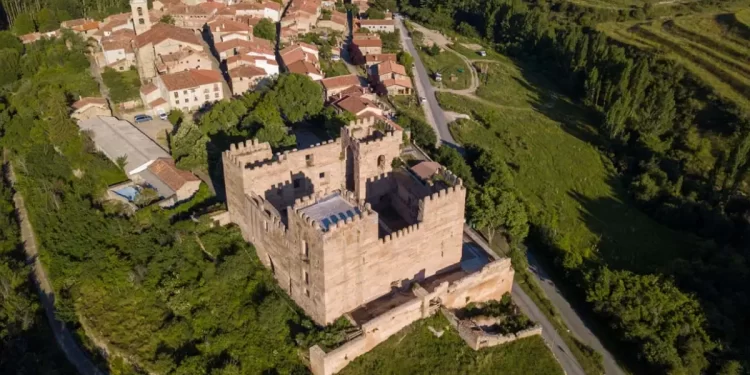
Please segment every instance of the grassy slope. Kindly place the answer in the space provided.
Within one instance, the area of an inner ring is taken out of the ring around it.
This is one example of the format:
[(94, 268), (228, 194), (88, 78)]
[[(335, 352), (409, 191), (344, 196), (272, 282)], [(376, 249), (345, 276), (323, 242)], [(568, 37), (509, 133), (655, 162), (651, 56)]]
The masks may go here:
[[(562, 375), (563, 372), (541, 338), (537, 336), (516, 341), (508, 344), (476, 351), (470, 349), (442, 315), (438, 314), (434, 317), (419, 321), (406, 328), (378, 346), (372, 351), (349, 364), (340, 374), (344, 375), (395, 374), (474, 374), (479, 375), (484, 374), (523, 375), (527, 374), (544, 375)], [(429, 326), (439, 330), (445, 330), (444, 335), (437, 339), (429, 330)]]
[[(451, 89), (465, 89), (469, 87), (471, 83), (471, 75), (469, 68), (459, 56), (449, 51), (444, 51), (434, 57), (429, 55), (420, 49), (417, 50), (423, 63), (427, 69), (430, 76), (430, 80), (433, 85), (440, 87), (434, 80), (434, 72), (440, 72), (443, 77), (442, 83), (443, 87)], [(455, 74), (457, 79), (454, 83), (450, 79), (450, 74)], [(457, 70), (462, 69), (462, 73)]]
[[(520, 69), (513, 65), (503, 65), (501, 69), (493, 69), (490, 81), (495, 89), (490, 94), (478, 92), (498, 105), (517, 106), (521, 105), (519, 98), (527, 98), (525, 105), (529, 110), (506, 110), (492, 107), (464, 97), (448, 94), (440, 94), (441, 105), (450, 111), (472, 109), (472, 117), (477, 120), (452, 129), (454, 136), (462, 143), (475, 144), (494, 149), (516, 170), (516, 185), (535, 209), (534, 216), (550, 215), (556, 216), (562, 238), (561, 245), (576, 252), (587, 251), (593, 256), (600, 255), (607, 262), (616, 266), (647, 270), (674, 257), (680, 250), (680, 235), (659, 225), (631, 205), (628, 201), (611, 164), (592, 144), (599, 139), (594, 130), (583, 120), (584, 115), (580, 109), (543, 88), (549, 85), (528, 69), (522, 74)], [(495, 87), (496, 82), (504, 83)]]

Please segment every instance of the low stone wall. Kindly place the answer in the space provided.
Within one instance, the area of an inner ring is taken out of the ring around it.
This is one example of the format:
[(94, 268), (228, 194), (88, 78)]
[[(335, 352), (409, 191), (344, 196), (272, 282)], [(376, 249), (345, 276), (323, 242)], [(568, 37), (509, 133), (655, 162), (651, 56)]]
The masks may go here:
[(502, 335), (489, 333), (483, 330), (470, 320), (460, 320), (451, 312), (446, 309), (441, 309), (441, 311), (451, 324), (458, 332), (460, 337), (466, 342), (468, 346), (475, 350), (499, 345), (511, 342), (519, 339), (542, 334), (542, 327), (539, 325), (514, 333)]
[(510, 291), (512, 285), (513, 271), (509, 259), (505, 258), (486, 264), (480, 271), (451, 282), (445, 281), (429, 291), (418, 284), (413, 285), (414, 298), (376, 317), (362, 325), (362, 335), (327, 353), (317, 345), (310, 348), (310, 362), (313, 375), (329, 375), (337, 373), (357, 357), (366, 353), (402, 329), (414, 322), (432, 315), (438, 311), (441, 305), (451, 308), (463, 307), (468, 301), (481, 302), (493, 299), (500, 299), (502, 295)]

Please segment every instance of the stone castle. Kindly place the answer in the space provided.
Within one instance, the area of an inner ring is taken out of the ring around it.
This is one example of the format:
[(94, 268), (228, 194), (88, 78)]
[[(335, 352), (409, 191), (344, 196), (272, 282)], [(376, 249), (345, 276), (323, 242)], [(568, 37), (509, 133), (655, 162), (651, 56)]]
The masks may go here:
[[(268, 144), (251, 141), (234, 145), (222, 155), (228, 208), (230, 221), (238, 225), (245, 239), (254, 244), (259, 258), (271, 271), (282, 288), (317, 324), (326, 325), (343, 316), (362, 329), (362, 336), (338, 349), (345, 354), (328, 356), (316, 346), (311, 351), (311, 366), (315, 374), (331, 374), (413, 321), (434, 313), (439, 305), (455, 308), (463, 307), (467, 302), (498, 299), (512, 287), (513, 272), (508, 259), (491, 261), (484, 255), (467, 254), (464, 244), (464, 210), (466, 190), (459, 178), (443, 168), (436, 168), (431, 174), (416, 173), (414, 169), (392, 166), (394, 160), (400, 157), (405, 132), (396, 124), (378, 116), (354, 121), (341, 129), (341, 137), (306, 149), (274, 154)], [(484, 256), (486, 261), (476, 266), (477, 259)]]

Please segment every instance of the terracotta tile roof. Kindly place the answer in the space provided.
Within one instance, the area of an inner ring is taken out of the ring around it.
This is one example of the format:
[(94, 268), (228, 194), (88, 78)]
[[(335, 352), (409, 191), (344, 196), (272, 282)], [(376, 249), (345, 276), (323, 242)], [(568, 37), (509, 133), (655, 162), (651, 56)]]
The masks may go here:
[(166, 104), (167, 102), (165, 99), (160, 97), (149, 103), (149, 107), (151, 107), (151, 108)]
[(360, 47), (382, 47), (382, 41), (379, 39), (357, 39), (352, 42), (355, 46)]
[(366, 28), (366, 27), (371, 25), (376, 26), (374, 25), (381, 26), (395, 26), (395, 24), (393, 20), (369, 19), (363, 19), (358, 21), (361, 27)]
[(262, 8), (266, 8), (278, 11), (281, 11), (282, 7), (281, 4), (278, 3), (273, 1), (266, 1), (259, 4)]
[(82, 18), (78, 19), (75, 19), (61, 22), (61, 27), (70, 28), (72, 28), (76, 26), (80, 26), (86, 23), (91, 21), (90, 19)]
[(406, 76), (407, 74), (404, 66), (399, 64), (392, 61), (387, 61), (376, 65), (378, 75), (390, 74), (393, 73)]
[(370, 55), (365, 55), (365, 61), (368, 63), (382, 63), (388, 61), (396, 62), (397, 60), (397, 55), (395, 54), (368, 54)]
[(212, 32), (240, 32), (253, 33), (253, 27), (247, 24), (240, 22), (232, 20), (226, 19), (222, 17), (208, 22), (208, 26)]
[(331, 14), (331, 21), (342, 25), (346, 25), (348, 21), (348, 16), (344, 13), (333, 10)]
[(352, 86), (336, 94), (340, 97), (338, 98), (342, 98), (346, 96), (360, 96), (368, 92), (366, 87), (358, 86)]
[(410, 168), (413, 173), (423, 180), (428, 180), (440, 170), (441, 166), (439, 163), (432, 161), (423, 161)]
[(246, 24), (254, 27), (264, 18), (252, 16), (236, 16), (235, 19), (239, 22), (241, 22)]
[(324, 87), (327, 90), (338, 88), (354, 86), (360, 86), (360, 81), (358, 76), (353, 74), (346, 75), (322, 79), (320, 82)]
[(159, 76), (159, 77), (169, 91), (181, 90), (184, 89), (197, 87), (203, 85), (223, 82), (222, 74), (218, 71), (212, 70), (199, 70), (195, 69)]
[(195, 15), (206, 16), (215, 13), (218, 9), (211, 7), (207, 7), (201, 6), (208, 3), (204, 3), (196, 5), (190, 5), (179, 3), (177, 4), (166, 6), (165, 13), (174, 15), (183, 16)]
[(315, 51), (319, 51), (319, 49), (316, 45), (303, 42), (298, 42), (297, 45), (303, 47), (314, 50)]
[(364, 33), (354, 33), (352, 37), (353, 41), (368, 40), (380, 40), (380, 36), (378, 34)]
[(108, 51), (123, 49), (128, 53), (132, 53), (133, 51), (132, 43), (136, 36), (136, 34), (130, 29), (122, 29), (114, 32), (108, 36), (103, 37), (100, 42), (103, 50)]
[(91, 104), (98, 105), (102, 105), (106, 107), (107, 103), (106, 99), (98, 97), (84, 97), (77, 101), (72, 104), (72, 107), (77, 110)]
[(176, 167), (174, 161), (168, 158), (159, 158), (149, 165), (148, 170), (155, 175), (170, 188), (175, 191), (179, 190), (184, 185), (189, 182), (199, 181), (199, 178), (187, 171), (181, 170)]
[(279, 65), (275, 60), (271, 60), (263, 57), (258, 56), (246, 55), (235, 55), (227, 58), (226, 61), (227, 65), (239, 64), (240, 65), (255, 65), (259, 62), (264, 62), (269, 65)]
[(347, 96), (340, 99), (333, 103), (333, 105), (341, 109), (352, 113), (356, 115), (357, 114), (369, 108), (374, 109), (379, 109), (373, 102), (360, 96)]
[(387, 79), (382, 81), (382, 83), (384, 87), (399, 86), (408, 88), (412, 88), (412, 84), (410, 80), (406, 79)]
[(147, 84), (142, 86), (140, 90), (140, 92), (146, 95), (157, 90), (158, 89), (156, 85), (153, 83), (149, 83)]
[(300, 60), (286, 66), (290, 73), (294, 73), (301, 74), (305, 75), (309, 73), (312, 74), (322, 75), (320, 71), (316, 66), (309, 62)]
[(273, 45), (267, 40), (259, 38), (255, 38), (251, 41), (238, 39), (234, 39), (224, 42), (215, 43), (215, 48), (218, 53), (236, 49), (239, 53), (256, 52), (254, 53), (274, 55)]
[(266, 74), (264, 70), (255, 66), (251, 65), (243, 65), (229, 70), (229, 74), (232, 79), (242, 77), (247, 78), (251, 78), (261, 76), (265, 76)]
[(224, 4), (219, 2), (204, 2), (206, 3), (201, 3), (196, 6), (200, 8), (204, 11), (209, 12), (217, 11), (219, 10), (228, 7)]
[(281, 4), (271, 1), (259, 3), (240, 3), (230, 6), (234, 9), (239, 10), (257, 10), (270, 9), (278, 11), (281, 11)]
[(79, 26), (73, 28), (74, 30), (79, 31), (88, 31), (98, 29), (100, 28), (100, 22), (96, 21), (91, 21)]
[(108, 16), (108, 17), (104, 18), (104, 23), (110, 23), (114, 21), (128, 21), (131, 17), (131, 13), (129, 12), (124, 12), (126, 13), (121, 13)]
[(139, 48), (149, 44), (156, 44), (169, 39), (180, 41), (200, 46), (202, 46), (200, 38), (191, 30), (178, 27), (171, 25), (160, 23), (152, 25), (151, 29), (135, 37), (136, 46)]

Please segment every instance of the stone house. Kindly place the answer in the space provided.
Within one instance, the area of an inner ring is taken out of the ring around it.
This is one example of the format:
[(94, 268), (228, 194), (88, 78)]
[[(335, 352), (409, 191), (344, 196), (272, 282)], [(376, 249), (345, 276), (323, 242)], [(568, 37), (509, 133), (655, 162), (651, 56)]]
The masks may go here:
[(158, 59), (156, 63), (156, 69), (159, 74), (170, 74), (193, 69), (204, 70), (208, 70), (212, 69), (212, 60), (206, 51), (196, 51), (188, 47), (183, 47), (181, 50), (175, 53), (164, 55), (158, 55)]
[(354, 34), (350, 46), (350, 54), (353, 62), (358, 65), (364, 64), (366, 60), (366, 55), (376, 54), (378, 55), (382, 54), (382, 42), (378, 34)]
[(304, 34), (312, 31), (321, 15), (321, 0), (293, 0), (287, 9), (280, 21), (281, 27), (289, 27), (294, 30), (297, 34)]
[(320, 70), (318, 48), (310, 44), (301, 42), (285, 48), (279, 52), (282, 62), (288, 72), (306, 75), (315, 80), (321, 80), (324, 76)]
[(255, 88), (259, 82), (268, 76), (264, 70), (253, 65), (243, 65), (230, 69), (228, 73), (231, 79), (231, 87), (233, 95), (237, 96)]
[(111, 116), (112, 114), (107, 102), (106, 99), (98, 97), (85, 97), (80, 99), (72, 104), (73, 111), (70, 117), (77, 121), (84, 121), (99, 116)]
[(100, 67), (110, 67), (117, 70), (125, 70), (136, 65), (136, 56), (133, 47), (133, 41), (136, 35), (132, 29), (120, 29), (100, 38), (99, 43), (103, 58), (103, 61), (100, 61)]
[(274, 76), (279, 74), (279, 68), (278, 63), (274, 60), (270, 60), (264, 57), (245, 55), (238, 55), (227, 58), (226, 63), (227, 69), (230, 70), (240, 66), (247, 66), (249, 65), (254, 66), (263, 70), (267, 76)]
[(362, 95), (345, 95), (347, 96), (342, 96), (332, 102), (331, 105), (339, 112), (348, 112), (352, 114), (357, 118), (376, 116), (382, 116), (384, 112), (375, 102)]
[(358, 29), (365, 28), (372, 32), (386, 32), (390, 33), (395, 32), (395, 24), (393, 20), (366, 19), (361, 20), (357, 21)]
[(405, 67), (392, 61), (389, 61), (376, 65), (371, 68), (370, 79), (375, 86), (378, 93), (392, 95), (408, 95), (412, 93), (413, 88), (410, 77), (407, 75)]
[(373, 66), (381, 63), (389, 61), (393, 62), (397, 62), (397, 55), (388, 53), (389, 54), (373, 54), (365, 55), (365, 65), (368, 70)]
[(253, 27), (248, 24), (229, 19), (222, 17), (217, 17), (207, 23), (207, 27), (210, 32), (214, 43), (221, 42), (226, 42), (233, 39), (238, 39), (250, 41), (253, 39)]
[(346, 75), (322, 79), (320, 82), (324, 89), (324, 96), (326, 100), (352, 87), (361, 87), (360, 79), (357, 75), (351, 74), (350, 75)]
[(157, 23), (141, 34), (137, 35), (134, 42), (136, 54), (137, 63), (141, 79), (147, 81), (152, 79), (157, 76), (157, 71), (156, 67), (159, 55), (168, 55), (174, 53), (178, 53), (186, 47), (198, 52), (204, 51), (204, 46), (199, 36), (191, 30), (161, 23)]
[(337, 31), (341, 32), (345, 34), (348, 32), (348, 18), (346, 13), (339, 12), (333, 9), (327, 17), (324, 13), (321, 17), (317, 22), (316, 27), (319, 29), (328, 29), (333, 31)]
[(244, 55), (260, 57), (270, 60), (275, 60), (275, 54), (273, 46), (271, 42), (264, 39), (254, 37), (250, 40), (236, 39), (231, 39), (225, 42), (219, 42), (214, 44), (214, 48), (219, 56), (220, 60), (225, 60), (233, 56), (239, 56)]
[(225, 5), (220, 3), (202, 3), (195, 5), (190, 5), (178, 3), (166, 7), (164, 12), (172, 16), (175, 22), (174, 25), (178, 27), (189, 29), (197, 31), (201, 31), (206, 23), (216, 14), (218, 10), (225, 7)]
[(257, 18), (267, 18), (275, 23), (280, 21), (283, 10), (281, 5), (273, 1), (263, 1), (265, 2), (253, 3), (247, 3), (245, 2), (236, 4), (230, 7), (234, 14), (238, 16), (247, 16)]
[(65, 21), (61, 22), (61, 28), (69, 29), (80, 35), (85, 38), (93, 35), (99, 30), (100, 24), (98, 21), (86, 18), (80, 18), (82, 19), (77, 19)]
[(151, 163), (144, 171), (138, 174), (136, 180), (141, 180), (152, 186), (164, 200), (158, 204), (162, 207), (168, 207), (192, 197), (200, 189), (201, 180), (190, 172), (176, 168), (173, 158), (158, 158)]
[(174, 109), (179, 109), (185, 112), (189, 112), (200, 108), (209, 103), (224, 99), (223, 88), (224, 80), (220, 72), (215, 70), (188, 70), (175, 73), (157, 76), (152, 83), (143, 86), (141, 90), (142, 101), (155, 111), (161, 110), (167, 113)]

